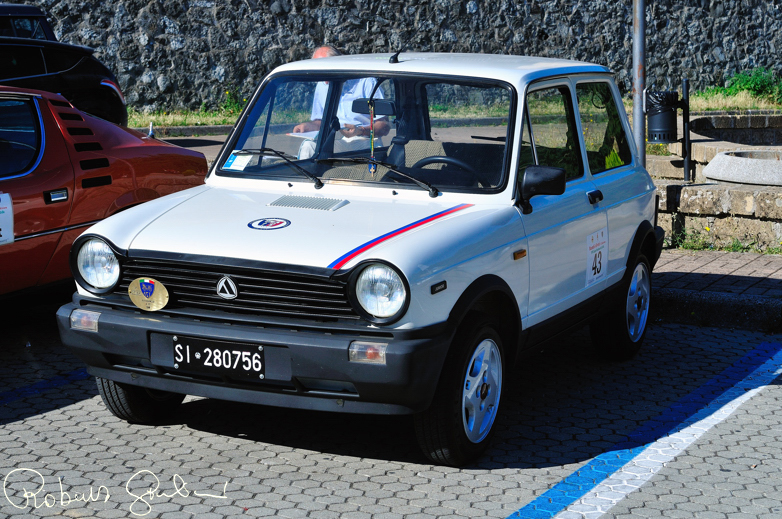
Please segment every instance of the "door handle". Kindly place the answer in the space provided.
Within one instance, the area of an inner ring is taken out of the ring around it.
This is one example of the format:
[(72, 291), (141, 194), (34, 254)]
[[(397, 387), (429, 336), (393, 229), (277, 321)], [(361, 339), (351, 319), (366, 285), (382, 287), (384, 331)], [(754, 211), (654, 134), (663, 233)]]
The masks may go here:
[(595, 204), (603, 200), (603, 195), (601, 191), (599, 190), (595, 190), (587, 192), (587, 196), (590, 204), (594, 205)]
[(63, 189), (59, 189), (50, 191), (43, 192), (44, 200), (46, 205), (59, 202), (64, 202), (68, 200), (68, 192), (67, 187)]

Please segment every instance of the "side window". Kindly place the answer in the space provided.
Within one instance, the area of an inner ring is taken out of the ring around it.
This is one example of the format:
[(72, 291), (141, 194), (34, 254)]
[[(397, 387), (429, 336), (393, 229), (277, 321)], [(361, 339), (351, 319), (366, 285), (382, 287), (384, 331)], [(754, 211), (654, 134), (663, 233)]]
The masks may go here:
[(40, 75), (45, 73), (44, 63), (41, 51), (38, 47), (31, 46), (5, 45), (0, 45), (0, 79), (6, 79), (17, 78)]
[(0, 156), (4, 157), (0, 162), (0, 179), (25, 172), (32, 166), (39, 154), (40, 148), (40, 129), (38, 125), (38, 115), (32, 101), (13, 99), (0, 99)]
[(557, 167), (565, 169), (568, 180), (583, 176), (584, 170), (581, 155), (573, 108), (569, 89), (563, 86), (559, 86), (535, 91), (527, 94), (526, 105), (531, 130), (530, 141), (533, 146), (538, 165)]
[(35, 18), (12, 18), (16, 34), (16, 37), (23, 38), (43, 40), (47, 39), (43, 29), (39, 20)]
[(632, 156), (628, 142), (627, 136), (621, 123), (618, 109), (608, 84), (604, 82), (578, 84), (576, 88), (579, 112), (590, 171), (595, 174), (632, 163)]

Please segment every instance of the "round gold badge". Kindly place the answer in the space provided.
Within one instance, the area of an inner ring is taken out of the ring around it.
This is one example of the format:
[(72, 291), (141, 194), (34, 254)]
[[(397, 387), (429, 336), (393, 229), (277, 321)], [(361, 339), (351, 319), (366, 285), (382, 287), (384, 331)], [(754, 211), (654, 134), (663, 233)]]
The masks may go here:
[(168, 291), (162, 283), (151, 278), (137, 278), (130, 283), (128, 291), (131, 301), (138, 307), (147, 311), (156, 311), (162, 309), (168, 303), (169, 297)]

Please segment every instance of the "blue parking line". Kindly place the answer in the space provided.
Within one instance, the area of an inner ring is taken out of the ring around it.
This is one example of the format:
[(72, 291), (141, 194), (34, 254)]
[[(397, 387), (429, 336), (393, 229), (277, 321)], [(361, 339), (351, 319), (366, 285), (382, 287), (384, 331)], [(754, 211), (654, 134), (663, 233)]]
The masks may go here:
[(639, 454), (650, 444), (663, 437), (674, 433), (708, 416), (712, 411), (706, 407), (724, 394), (730, 391), (733, 387), (782, 350), (782, 343), (762, 343), (721, 373), (670, 407), (656, 418), (647, 422), (628, 435), (627, 440), (616, 444), (612, 449), (597, 456), (585, 465), (553, 486), (552, 488), (507, 518), (542, 519), (552, 518), (588, 493), (610, 476), (618, 471)]
[(87, 379), (91, 377), (83, 367), (74, 371), (26, 386), (4, 392), (0, 392), (0, 405), (4, 405), (19, 400), (53, 389), (79, 381)]

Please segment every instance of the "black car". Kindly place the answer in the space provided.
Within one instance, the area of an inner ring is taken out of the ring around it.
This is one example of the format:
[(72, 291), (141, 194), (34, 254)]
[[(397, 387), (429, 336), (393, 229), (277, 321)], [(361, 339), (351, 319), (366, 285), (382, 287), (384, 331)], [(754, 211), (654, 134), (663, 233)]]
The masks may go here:
[(124, 97), (113, 73), (92, 55), (94, 50), (88, 47), (73, 45), (57, 42), (54, 34), (40, 9), (31, 6), (0, 4), (0, 84), (16, 87), (42, 90), (61, 94), (81, 110), (114, 123), (122, 125), (127, 125), (127, 111)]

